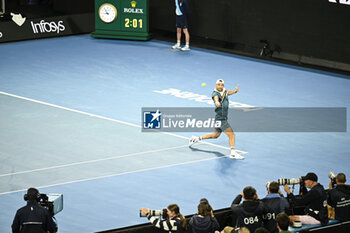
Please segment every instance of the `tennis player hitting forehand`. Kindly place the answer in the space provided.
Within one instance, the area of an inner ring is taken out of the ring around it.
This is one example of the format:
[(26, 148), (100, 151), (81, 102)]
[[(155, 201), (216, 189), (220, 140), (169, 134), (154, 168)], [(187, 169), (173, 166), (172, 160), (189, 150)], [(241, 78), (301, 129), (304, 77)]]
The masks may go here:
[(243, 155), (238, 154), (235, 148), (235, 135), (231, 127), (228, 122), (228, 115), (229, 103), (228, 96), (237, 93), (239, 89), (238, 88), (238, 84), (235, 89), (231, 91), (226, 90), (224, 87), (224, 82), (221, 78), (216, 81), (216, 87), (211, 95), (216, 107), (215, 110), (216, 114), (215, 119), (217, 121), (221, 121), (221, 128), (215, 128), (214, 133), (204, 135), (199, 137), (193, 136), (190, 138), (189, 145), (190, 146), (201, 140), (207, 139), (218, 138), (223, 131), (229, 138), (229, 142), (231, 149), (230, 157), (236, 159), (244, 159)]

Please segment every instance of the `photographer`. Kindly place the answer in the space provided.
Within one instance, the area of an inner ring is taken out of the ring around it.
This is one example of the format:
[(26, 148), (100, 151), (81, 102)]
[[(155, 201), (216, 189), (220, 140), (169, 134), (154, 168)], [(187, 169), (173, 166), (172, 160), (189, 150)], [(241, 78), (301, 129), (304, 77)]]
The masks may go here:
[(189, 224), (191, 226), (192, 230), (193, 233), (214, 233), (214, 232), (219, 230), (219, 224), (217, 220), (214, 215), (213, 210), (209, 203), (206, 199), (202, 198), (198, 206), (198, 210), (196, 214), (190, 219)]
[(34, 188), (29, 188), (24, 196), (24, 200), (27, 201), (27, 205), (19, 209), (16, 214), (12, 224), (12, 233), (46, 233), (48, 232), (53, 233), (57, 231), (57, 226), (53, 220), (48, 210), (43, 207), (41, 207), (38, 203), (40, 199), (40, 194), (38, 190)]
[(328, 203), (331, 207), (335, 208), (335, 219), (342, 221), (346, 221), (350, 220), (350, 187), (349, 185), (345, 185), (346, 179), (346, 177), (344, 173), (340, 173), (335, 177), (336, 186), (334, 189), (330, 189), (328, 192)]
[(283, 196), (279, 188), (279, 184), (276, 182), (271, 182), (268, 187), (268, 195), (264, 198), (261, 200), (269, 210), (269, 212), (265, 215), (264, 216), (264, 224), (265, 228), (269, 230), (272, 233), (277, 233), (279, 232), (275, 220), (277, 215), (282, 212), (286, 212), (289, 207), (289, 203), (288, 202)]
[(326, 193), (322, 185), (317, 182), (318, 179), (316, 173), (308, 173), (303, 179), (305, 183), (306, 188), (310, 188), (310, 191), (303, 195), (299, 198), (297, 198), (292, 194), (288, 185), (284, 185), (284, 189), (288, 195), (288, 199), (289, 197), (295, 205), (306, 206), (305, 211), (306, 215), (294, 216), (290, 216), (290, 221), (299, 221), (303, 224), (320, 224), (324, 225), (328, 223), (328, 213), (326, 201), (327, 197)]
[[(237, 217), (237, 227), (244, 227), (249, 228), (250, 232), (254, 232), (258, 228), (263, 226), (263, 216), (267, 214), (269, 210), (265, 206), (263, 202), (259, 201), (256, 191), (253, 187), (248, 186), (243, 189), (242, 194), (238, 195), (234, 200), (231, 206), (232, 211)], [(244, 200), (242, 204), (239, 204), (243, 196)]]
[(180, 210), (177, 204), (170, 204), (167, 208), (167, 215), (165, 220), (161, 220), (152, 216), (151, 217), (150, 210), (146, 208), (141, 208), (140, 210), (144, 215), (145, 213), (147, 217), (154, 226), (163, 230), (174, 233), (181, 233), (187, 230), (186, 219), (180, 214)]

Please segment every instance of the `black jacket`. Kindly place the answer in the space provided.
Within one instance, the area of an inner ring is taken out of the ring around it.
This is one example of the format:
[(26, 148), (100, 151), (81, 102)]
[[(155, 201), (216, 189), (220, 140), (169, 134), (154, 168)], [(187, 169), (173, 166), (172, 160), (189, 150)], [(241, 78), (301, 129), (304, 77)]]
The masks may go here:
[(245, 201), (244, 200), (242, 204), (239, 204), (242, 198), (242, 195), (238, 195), (233, 202), (231, 206), (231, 209), (233, 212), (237, 217), (237, 224), (235, 224), (239, 227), (246, 227), (251, 231), (249, 232), (253, 232), (258, 228), (263, 226), (263, 216), (268, 213), (268, 210), (264, 204), (264, 203), (258, 200), (253, 200)]
[(48, 230), (51, 233), (58, 231), (57, 230), (57, 225), (56, 225), (47, 209), (38, 205), (37, 201), (28, 201), (26, 206), (23, 207), (18, 210), (13, 221), (12, 228), (12, 233), (47, 233)]
[(207, 216), (204, 217), (196, 214), (190, 219), (189, 223), (192, 229), (192, 232), (195, 233), (208, 233), (215, 232), (215, 230), (219, 230), (219, 224), (216, 218), (215, 217)]
[(348, 185), (337, 185), (336, 188), (332, 189), (328, 191), (328, 204), (334, 208), (335, 208), (335, 219), (342, 221), (346, 221), (350, 220), (350, 186)]
[(287, 196), (292, 199), (294, 204), (300, 206), (306, 206), (305, 210), (305, 214), (309, 215), (320, 221), (322, 225), (324, 225), (328, 223), (328, 217), (327, 200), (327, 196), (326, 192), (321, 184), (317, 183), (314, 187), (310, 189), (310, 191), (303, 195), (299, 198), (296, 198), (292, 193)]

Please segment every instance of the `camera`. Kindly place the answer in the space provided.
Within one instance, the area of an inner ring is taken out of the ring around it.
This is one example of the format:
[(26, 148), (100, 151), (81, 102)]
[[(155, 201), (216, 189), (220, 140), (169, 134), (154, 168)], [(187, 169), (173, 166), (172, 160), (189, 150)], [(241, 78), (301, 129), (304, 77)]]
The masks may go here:
[(39, 205), (47, 209), (51, 215), (52, 217), (59, 212), (63, 210), (63, 195), (61, 194), (40, 194), (39, 200), (38, 201)]
[(331, 170), (328, 174), (328, 176), (331, 180), (331, 185), (333, 189), (336, 183), (336, 174), (332, 171)]
[[(168, 217), (167, 213), (167, 209), (165, 208), (161, 210), (149, 210), (149, 214), (152, 216), (160, 216), (164, 219), (166, 219)], [(147, 215), (140, 210), (140, 217), (147, 217)]]
[[(305, 186), (305, 180), (303, 176), (299, 177), (301, 178), (279, 178), (277, 181), (278, 185), (282, 186), (287, 185), (294, 185), (298, 184), (300, 185), (299, 192), (300, 195), (307, 193), (307, 190)], [(266, 188), (268, 189), (272, 181), (268, 181), (267, 183), (266, 181)]]
[[(301, 184), (303, 183), (303, 179), (302, 177), (300, 178), (290, 178), (292, 179), (284, 178), (279, 178), (277, 182), (280, 186), (286, 185), (290, 185)], [(266, 184), (266, 188), (268, 189), (272, 181), (267, 181)]]
[(304, 181), (303, 180), (302, 178), (293, 178), (289, 179), (283, 178), (279, 178), (277, 183), (282, 186), (285, 185), (291, 185), (300, 184)]

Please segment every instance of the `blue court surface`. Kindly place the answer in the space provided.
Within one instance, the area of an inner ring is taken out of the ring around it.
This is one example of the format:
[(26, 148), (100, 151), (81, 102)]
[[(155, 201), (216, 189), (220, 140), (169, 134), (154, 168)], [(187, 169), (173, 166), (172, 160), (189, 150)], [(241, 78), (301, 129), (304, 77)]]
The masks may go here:
[[(187, 147), (190, 133), (141, 133), (141, 107), (213, 107), (208, 99), (218, 78), (224, 79), (226, 89), (232, 89), (239, 83), (240, 93), (229, 97), (233, 105), (273, 107), (350, 107), (350, 79), (346, 76), (257, 60), (193, 47), (190, 52), (172, 51), (170, 43), (155, 40), (146, 42), (94, 39), (87, 35), (69, 37), (12, 43), (0, 44), (0, 232), (11, 232), (11, 223), (17, 209), (24, 205), (23, 196), (27, 188), (35, 186), (43, 193), (62, 193), (64, 197), (64, 210), (56, 215), (60, 233), (94, 232), (147, 222), (145, 218), (139, 218), (139, 207), (159, 209), (176, 202), (184, 215), (193, 214), (201, 197), (206, 197), (215, 209), (229, 207), (233, 199), (247, 185), (255, 186), (260, 197), (266, 196), (265, 182), (282, 178), (297, 178), (311, 171), (317, 173), (321, 184), (327, 187), (329, 180), (327, 176), (329, 171), (340, 172), (350, 175), (350, 133), (236, 133), (236, 144), (238, 149), (247, 152), (244, 160), (233, 160), (227, 157), (229, 152), (227, 135), (196, 145), (191, 149)], [(207, 83), (206, 87), (200, 86), (203, 82)]]

